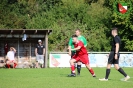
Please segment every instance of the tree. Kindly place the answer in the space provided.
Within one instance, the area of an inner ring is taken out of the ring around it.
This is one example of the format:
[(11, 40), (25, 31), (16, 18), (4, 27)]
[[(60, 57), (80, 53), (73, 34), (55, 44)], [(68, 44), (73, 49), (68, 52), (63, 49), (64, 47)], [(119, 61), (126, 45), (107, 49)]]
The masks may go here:
[(120, 37), (122, 38), (122, 45), (121, 50), (124, 51), (132, 51), (133, 49), (133, 19), (133, 10), (130, 10), (130, 13), (125, 16), (122, 16), (125, 14), (120, 14), (117, 10), (117, 2), (123, 1), (128, 2), (128, 6), (129, 4), (131, 9), (133, 0), (1, 0), (0, 7), (0, 28), (28, 29), (53, 29), (53, 33), (49, 36), (49, 50), (52, 51), (66, 51), (68, 42), (69, 39), (74, 32), (74, 30), (78, 28), (82, 30), (82, 35), (86, 37), (88, 44), (87, 49), (90, 51), (109, 51), (110, 49), (110, 43), (111, 37), (110, 32), (111, 28), (115, 26), (119, 28)]
[[(112, 7), (112, 13), (113, 11), (112, 18), (112, 24), (117, 27), (119, 28), (119, 32), (122, 39), (122, 48), (123, 46), (122, 50), (125, 51), (132, 51), (133, 49), (133, 45), (132, 47), (133, 43), (133, 10), (132, 8), (133, 4), (133, 0), (110, 0), (109, 2), (110, 6), (110, 10)], [(118, 11), (117, 6), (118, 2), (123, 2), (127, 3), (128, 9), (126, 13), (124, 14), (122, 14)]]

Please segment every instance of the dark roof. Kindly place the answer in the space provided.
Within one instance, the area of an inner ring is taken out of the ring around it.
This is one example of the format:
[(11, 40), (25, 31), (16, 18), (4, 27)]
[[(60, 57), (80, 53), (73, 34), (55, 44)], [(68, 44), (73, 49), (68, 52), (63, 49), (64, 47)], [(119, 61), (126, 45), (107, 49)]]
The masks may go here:
[(48, 33), (48, 34), (52, 32), (52, 30), (50, 29), (0, 29), (0, 34), (6, 34), (4, 35), (13, 34), (40, 34), (44, 35), (44, 34)]

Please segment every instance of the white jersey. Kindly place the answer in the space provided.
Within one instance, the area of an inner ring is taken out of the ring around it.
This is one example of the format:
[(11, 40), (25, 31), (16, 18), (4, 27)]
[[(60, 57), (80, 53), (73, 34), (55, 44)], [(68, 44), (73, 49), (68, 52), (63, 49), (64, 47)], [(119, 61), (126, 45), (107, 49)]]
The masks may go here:
[(9, 51), (7, 54), (7, 56), (9, 59), (10, 60), (14, 60), (14, 56), (15, 52), (13, 51)]

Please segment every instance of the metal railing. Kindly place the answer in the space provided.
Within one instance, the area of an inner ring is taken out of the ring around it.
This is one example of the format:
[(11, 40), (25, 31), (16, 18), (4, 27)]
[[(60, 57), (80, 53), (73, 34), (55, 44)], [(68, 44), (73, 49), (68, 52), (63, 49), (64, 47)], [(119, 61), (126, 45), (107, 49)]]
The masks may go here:
[[(109, 54), (111, 52), (87, 52), (90, 54)], [(51, 52), (48, 54), (68, 54), (68, 52)], [(121, 54), (133, 54), (133, 52), (118, 52)]]

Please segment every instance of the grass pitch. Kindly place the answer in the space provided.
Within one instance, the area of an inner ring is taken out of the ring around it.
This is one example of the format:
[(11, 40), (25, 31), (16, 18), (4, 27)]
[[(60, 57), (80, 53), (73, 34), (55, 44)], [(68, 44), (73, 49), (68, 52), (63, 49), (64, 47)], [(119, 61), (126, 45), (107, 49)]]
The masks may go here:
[(123, 68), (128, 74), (131, 78), (132, 79), (128, 79), (130, 80), (126, 82), (119, 80), (124, 77), (117, 71), (113, 68), (111, 69), (111, 73), (109, 77), (109, 81), (104, 82), (97, 79), (102, 78), (105, 76), (105, 69), (107, 68), (93, 68), (97, 76), (97, 78), (93, 78), (86, 68), (82, 68), (81, 73), (81, 75), (76, 77), (67, 77), (67, 76), (70, 72), (70, 68), (52, 68), (34, 69), (5, 69), (1, 68), (0, 71), (0, 88), (133, 88), (133, 68)]

